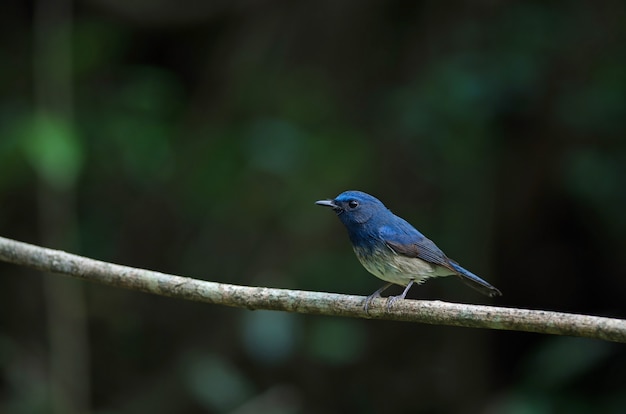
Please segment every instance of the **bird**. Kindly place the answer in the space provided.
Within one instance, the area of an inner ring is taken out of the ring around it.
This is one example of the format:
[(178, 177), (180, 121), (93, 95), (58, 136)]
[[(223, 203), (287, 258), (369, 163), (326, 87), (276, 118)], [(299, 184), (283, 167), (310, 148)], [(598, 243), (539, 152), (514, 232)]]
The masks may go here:
[(367, 271), (387, 283), (365, 299), (364, 307), (366, 314), (373, 299), (381, 297), (381, 293), (394, 284), (406, 287), (399, 296), (389, 296), (387, 300), (387, 311), (396, 301), (405, 299), (407, 293), (414, 284), (420, 284), (433, 277), (456, 276), (469, 286), (490, 297), (501, 296), (501, 291), (466, 269), (448, 257), (429, 239), (405, 220), (391, 212), (380, 200), (364, 192), (351, 190), (343, 192), (333, 199), (317, 200), (315, 204), (332, 208), (345, 227), (357, 258)]

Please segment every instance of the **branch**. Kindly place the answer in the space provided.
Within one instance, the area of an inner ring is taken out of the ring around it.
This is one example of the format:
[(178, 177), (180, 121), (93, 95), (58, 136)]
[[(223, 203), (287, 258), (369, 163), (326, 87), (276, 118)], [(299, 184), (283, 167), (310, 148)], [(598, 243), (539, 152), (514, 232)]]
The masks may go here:
[(395, 303), (390, 310), (386, 310), (384, 299), (374, 299), (368, 313), (363, 310), (364, 297), (359, 296), (270, 288), (242, 286), (205, 281), (119, 265), (91, 259), (57, 250), (53, 250), (0, 237), (0, 260), (41, 270), (114, 286), (170, 297), (242, 308), (276, 310), (300, 313), (404, 321), (431, 324), (532, 332), (548, 334), (578, 336), (626, 343), (626, 320), (556, 312), (429, 301), (403, 300)]

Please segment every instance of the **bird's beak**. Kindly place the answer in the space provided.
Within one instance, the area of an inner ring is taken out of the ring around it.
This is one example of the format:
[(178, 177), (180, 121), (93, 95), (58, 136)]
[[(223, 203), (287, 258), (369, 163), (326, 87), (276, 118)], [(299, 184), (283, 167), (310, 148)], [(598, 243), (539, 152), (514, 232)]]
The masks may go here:
[(325, 206), (333, 208), (333, 209), (339, 207), (335, 204), (334, 200), (320, 200), (315, 202), (316, 206), (317, 205)]

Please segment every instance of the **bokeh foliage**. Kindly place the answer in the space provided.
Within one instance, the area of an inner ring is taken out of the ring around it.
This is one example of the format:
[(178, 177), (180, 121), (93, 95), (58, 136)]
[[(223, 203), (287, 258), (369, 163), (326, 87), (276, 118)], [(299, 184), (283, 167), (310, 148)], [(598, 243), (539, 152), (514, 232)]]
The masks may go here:
[[(331, 213), (312, 204), (349, 188), (371, 192), (437, 242), (448, 254), (500, 288), (505, 295), (494, 304), (626, 317), (626, 126), (626, 6), (621, 2), (302, 2), (121, 2), (106, 0), (5, 2), (0, 36), (0, 234), (113, 262), (230, 283), (369, 294), (380, 284), (356, 262), (343, 229)], [(619, 345), (567, 338), (224, 309), (78, 283), (86, 306), (67, 309), (85, 317), (87, 369), (84, 379), (89, 410), (102, 413), (497, 412), (501, 413), (623, 412), (626, 355)], [(56, 352), (52, 332), (65, 327), (50, 316), (48, 276), (0, 263), (0, 411), (14, 413), (77, 412), (77, 403), (50, 372)], [(410, 297), (479, 303), (491, 302), (453, 280), (443, 279), (413, 289)]]

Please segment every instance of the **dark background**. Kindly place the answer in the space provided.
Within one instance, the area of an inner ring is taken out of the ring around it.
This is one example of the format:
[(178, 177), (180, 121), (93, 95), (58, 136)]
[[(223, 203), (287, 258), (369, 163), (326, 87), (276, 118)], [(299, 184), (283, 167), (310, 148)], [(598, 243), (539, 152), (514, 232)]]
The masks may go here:
[[(487, 299), (452, 278), (433, 280), (409, 292), (415, 298), (626, 317), (626, 5), (623, 1), (583, 2), (220, 1), (41, 0), (37, 2), (4, 1), (0, 21), (0, 235), (118, 263), (221, 282), (368, 295), (382, 284), (356, 261), (343, 228), (331, 212), (312, 204), (351, 188), (372, 193), (431, 238), (451, 257), (503, 290), (502, 298)], [(175, 300), (81, 282), (0, 263), (0, 411), (8, 413), (335, 413), (352, 412), (619, 413), (626, 407), (626, 358), (623, 345), (566, 337), (242, 310)]]

